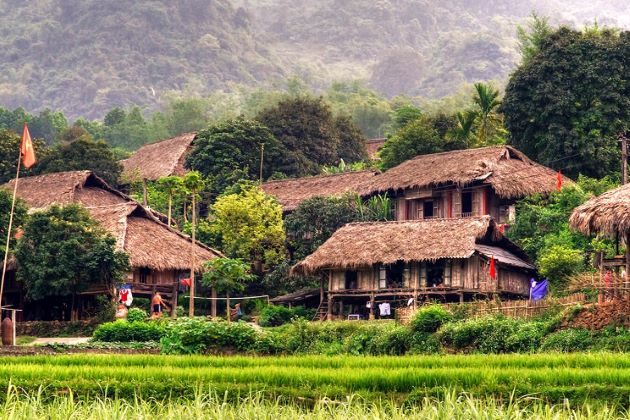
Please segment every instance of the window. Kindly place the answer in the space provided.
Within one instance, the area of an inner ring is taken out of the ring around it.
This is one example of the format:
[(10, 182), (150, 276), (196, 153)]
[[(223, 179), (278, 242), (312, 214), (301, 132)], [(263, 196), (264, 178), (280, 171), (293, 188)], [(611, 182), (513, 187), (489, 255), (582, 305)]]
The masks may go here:
[(388, 265), (381, 265), (379, 272), (379, 288), (383, 289), (388, 288), (403, 288), (406, 264), (402, 262), (399, 262), (394, 264)]
[(345, 274), (345, 289), (357, 289), (358, 287), (358, 280), (357, 271), (346, 271)]
[(449, 287), (452, 286), (452, 267), (451, 260), (447, 260), (445, 261), (444, 270), (444, 285)]
[(473, 195), (472, 191), (467, 191), (462, 193), (462, 217), (468, 217), (472, 216), (473, 208)]
[[(427, 263), (426, 265), (427, 287), (439, 287), (444, 285), (445, 281), (445, 265), (446, 265), (444, 260), (439, 260), (433, 263)], [(449, 272), (449, 282), (450, 280), (450, 270)]]
[(148, 268), (142, 267), (144, 268), (140, 268), (139, 273), (139, 282), (145, 284), (149, 281), (148, 280), (150, 274), (150, 270)]
[(434, 217), (434, 202), (431, 200), (425, 200), (423, 203), (423, 218), (425, 219), (429, 219)]

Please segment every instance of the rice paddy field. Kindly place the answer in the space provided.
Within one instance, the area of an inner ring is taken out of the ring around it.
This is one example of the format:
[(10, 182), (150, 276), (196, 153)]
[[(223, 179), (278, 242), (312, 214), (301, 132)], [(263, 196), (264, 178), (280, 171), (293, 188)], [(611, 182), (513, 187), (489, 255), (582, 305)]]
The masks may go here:
[[(0, 395), (2, 410), (0, 418), (144, 418), (157, 415), (171, 418), (383, 418), (627, 418), (630, 404), (630, 357), (626, 354), (596, 354), (470, 355), (411, 356), (399, 357), (307, 356), (273, 357), (225, 356), (106, 355), (95, 354), (0, 357), (0, 387), (8, 391)], [(476, 412), (494, 414), (478, 416)]]

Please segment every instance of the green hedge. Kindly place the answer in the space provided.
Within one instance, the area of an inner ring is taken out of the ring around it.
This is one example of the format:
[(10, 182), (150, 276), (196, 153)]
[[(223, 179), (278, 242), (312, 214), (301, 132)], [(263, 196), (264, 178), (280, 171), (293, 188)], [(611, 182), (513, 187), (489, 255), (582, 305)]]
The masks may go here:
[(167, 323), (160, 321), (137, 321), (129, 322), (125, 320), (118, 320), (116, 321), (102, 324), (94, 331), (93, 338), (96, 341), (111, 342), (140, 342), (159, 341), (166, 334), (167, 328)]

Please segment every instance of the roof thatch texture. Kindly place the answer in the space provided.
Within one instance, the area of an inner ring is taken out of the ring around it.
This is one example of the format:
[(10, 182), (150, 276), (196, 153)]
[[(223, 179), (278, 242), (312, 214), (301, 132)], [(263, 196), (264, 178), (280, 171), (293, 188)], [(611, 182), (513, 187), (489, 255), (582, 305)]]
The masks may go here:
[[(86, 206), (121, 203), (131, 201), (130, 197), (111, 187), (103, 180), (89, 171), (69, 171), (21, 178), (19, 179), (17, 195), (32, 209), (40, 209), (55, 205), (82, 204)], [(12, 192), (16, 180), (11, 180), (2, 187)]]
[(184, 162), (187, 155), (191, 148), (196, 133), (187, 133), (170, 139), (142, 146), (131, 156), (127, 159), (121, 161), (123, 168), (123, 178), (128, 180), (139, 179), (156, 180), (162, 177), (174, 175), (183, 176), (187, 171), (184, 167)]
[(125, 203), (119, 205), (96, 207), (87, 207), (87, 209), (96, 220), (117, 239), (117, 247), (129, 254), (131, 267), (145, 267), (155, 270), (189, 270), (191, 265), (191, 250), (194, 250), (196, 270), (202, 270), (204, 262), (223, 254), (198, 242), (192, 248), (192, 238), (164, 224), (136, 203)]
[[(482, 148), (461, 150), (418, 156), (399, 165), (374, 178), (370, 185), (371, 191), (376, 192), (413, 188), (423, 188), (449, 184), (455, 184), (463, 186), (477, 182), (491, 185), (498, 196), (506, 198), (518, 198), (537, 193), (550, 193), (556, 189), (557, 173), (551, 169), (533, 162), (521, 152), (509, 146), (495, 146)], [(567, 183), (571, 182), (568, 178), (564, 178)]]
[(377, 175), (377, 172), (369, 170), (351, 172), (329, 175), (323, 175), (308, 177), (271, 181), (262, 184), (262, 188), (266, 193), (275, 197), (283, 207), (283, 211), (292, 211), (296, 209), (300, 203), (310, 198), (318, 196), (341, 196), (346, 193), (353, 192), (364, 196), (370, 192), (364, 189), (365, 184)]
[(385, 138), (373, 138), (375, 139), (370, 139), (366, 141), (366, 147), (369, 158), (374, 159), (376, 158), (377, 153), (382, 147), (387, 139)]
[(601, 233), (611, 236), (615, 236), (618, 232), (623, 239), (626, 234), (630, 233), (630, 183), (604, 193), (591, 199), (574, 209), (570, 217), (569, 222), (571, 227), (587, 235), (597, 233)]
[(371, 266), (375, 264), (390, 264), (400, 261), (433, 261), (445, 258), (456, 258), (465, 259), (471, 257), (476, 251), (476, 243), (480, 241), (498, 246), (519, 254), (519, 259), (527, 259), (516, 246), (503, 237), (490, 215), (481, 217), (452, 219), (436, 219), (390, 222), (349, 223), (337, 231), (313, 253), (292, 268), (294, 274), (311, 274), (323, 269), (347, 269)]

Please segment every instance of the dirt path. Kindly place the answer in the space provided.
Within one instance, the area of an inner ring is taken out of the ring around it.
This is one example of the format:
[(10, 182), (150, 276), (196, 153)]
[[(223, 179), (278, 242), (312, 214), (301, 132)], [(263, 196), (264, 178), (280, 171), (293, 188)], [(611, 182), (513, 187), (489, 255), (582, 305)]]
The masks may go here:
[(37, 338), (32, 342), (28, 344), (29, 346), (49, 344), (80, 344), (88, 342), (91, 337), (52, 337), (50, 338)]

